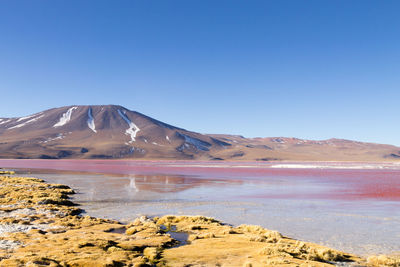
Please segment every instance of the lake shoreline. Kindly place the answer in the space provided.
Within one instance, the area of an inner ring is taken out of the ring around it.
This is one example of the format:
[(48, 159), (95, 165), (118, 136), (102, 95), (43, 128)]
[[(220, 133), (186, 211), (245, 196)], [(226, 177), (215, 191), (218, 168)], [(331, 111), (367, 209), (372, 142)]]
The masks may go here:
[[(329, 173), (331, 172), (335, 174), (340, 173), (352, 171), (353, 170), (329, 169), (318, 169), (314, 168), (310, 169), (299, 169), (297, 168), (293, 169), (289, 168), (285, 169), (280, 166), (279, 168), (268, 168), (267, 172), (272, 172), (273, 175), (283, 172), (286, 176), (286, 174), (301, 173), (303, 172), (308, 175), (312, 174), (312, 176), (316, 173), (324, 173), (328, 172)], [(374, 172), (374, 170), (356, 170), (358, 174), (360, 172), (364, 175), (372, 171)], [(385, 170), (380, 169), (379, 172), (389, 173), (395, 171), (397, 172), (397, 170), (391, 170), (393, 169)], [(369, 256), (374, 254), (372, 253), (367, 253), (369, 254), (361, 253), (356, 253), (359, 255), (363, 255), (364, 259)], [(210, 167), (212, 168), (204, 168), (208, 166), (199, 166), (204, 170), (209, 170), (213, 171), (217, 168)], [(243, 167), (238, 167), (235, 171), (235, 173), (238, 169), (239, 171), (240, 172), (236, 175), (239, 176), (243, 174), (239, 170), (243, 170)], [(48, 172), (48, 177), (52, 176), (53, 171), (50, 170), (50, 168), (47, 168)], [(352, 251), (351, 249), (349, 250), (346, 248), (342, 248), (338, 247), (343, 251)], [(212, 217), (220, 218), (221, 216), (217, 214), (213, 214)], [(233, 172), (229, 171), (231, 172), (225, 173), (225, 175), (231, 176)], [(66, 173), (70, 173), (72, 174), (76, 172), (75, 170), (71, 171), (67, 171)], [(387, 250), (383, 253), (387, 253), (386, 251), (389, 251), (389, 253), (392, 251), (398, 251), (393, 249)], [(64, 180), (60, 179), (62, 180), (55, 181), (58, 183), (62, 184)], [(301, 237), (297, 237), (297, 239), (303, 240), (308, 238)], [(223, 220), (229, 222), (231, 220), (228, 218), (224, 218)], [(243, 221), (243, 223), (252, 222), (251, 218), (250, 220)], [(204, 180), (203, 178), (199, 177), (198, 176), (195, 180), (199, 179), (200, 180)], [(314, 241), (311, 242), (318, 243), (323, 243), (325, 242)], [(202, 212), (198, 212), (191, 215), (199, 214), (202, 214)], [(261, 177), (265, 174), (265, 172), (261, 172), (263, 173), (260, 173)], [(328, 244), (325, 244), (326, 246), (331, 247), (335, 247)], [(226, 170), (230, 168), (219, 168), (226, 171)], [(379, 266), (383, 265), (382, 264), (382, 259), (380, 261), (381, 263), (377, 265)], [(251, 167), (250, 170), (253, 170), (258, 168)], [(251, 174), (256, 174), (257, 177), (258, 172), (254, 172)], [(71, 188), (75, 188), (76, 187), (72, 184), (69, 185), (73, 187)], [(283, 233), (288, 232), (285, 230), (281, 230)], [(94, 215), (95, 217), (99, 215), (101, 216), (99, 217), (103, 217), (99, 213), (98, 215)], [(399, 266), (397, 265), (387, 265), (390, 266)], [(163, 186), (168, 186), (168, 184), (164, 184)], [(158, 162), (154, 163), (149, 164), (158, 164)], [(82, 172), (82, 174), (87, 173), (89, 172)], [(374, 256), (371, 256), (370, 259), (374, 258)], [(270, 227), (269, 225), (264, 225), (265, 228), (265, 226)], [(160, 216), (164, 214), (166, 213), (161, 213)], [(147, 214), (146, 211), (145, 213), (141, 213), (143, 214)], [(134, 185), (138, 187), (138, 184)], [(176, 212), (172, 212), (173, 215)], [(111, 221), (116, 221), (112, 219), (111, 219)], [(72, 168), (73, 166), (74, 165), (70, 166)], [(53, 160), (50, 162), (54, 162)], [(170, 164), (174, 164), (176, 163), (172, 163)], [(60, 172), (64, 172), (66, 171), (62, 171)], [(139, 178), (135, 178), (133, 179), (137, 179)], [(255, 197), (259, 197), (261, 196), (257, 196)], [(381, 253), (383, 252), (379, 252), (377, 253)], [(120, 176), (123, 177), (124, 175)], [(290, 235), (293, 236), (293, 234)], [(205, 163), (200, 163), (203, 164)], [(243, 165), (238, 165), (241, 166)], [(100, 166), (95, 166), (98, 167)], [(68, 177), (70, 176), (69, 174)], [(113, 217), (108, 217), (111, 218)], [(382, 255), (381, 258), (383, 257)], [(372, 262), (371, 260), (369, 261)]]
[[(137, 261), (137, 266), (153, 265), (162, 266), (175, 266), (186, 261), (194, 261), (194, 255), (198, 263), (214, 266), (215, 261), (222, 262), (221, 251), (225, 257), (231, 253), (231, 258), (241, 263), (236, 266), (259, 266), (256, 264), (269, 262), (271, 266), (285, 263), (294, 266), (302, 263), (317, 266), (329, 266), (329, 262), (347, 260), (362, 262), (363, 260), (354, 256), (314, 244), (288, 239), (277, 232), (254, 226), (231, 227), (211, 218), (200, 216), (164, 216), (160, 218), (139, 218), (127, 225), (114, 221), (79, 215), (81, 210), (68, 200), (68, 195), (73, 193), (72, 189), (62, 185), (47, 184), (41, 179), (7, 176), (1, 176), (3, 195), (7, 196), (2, 201), (2, 225), (12, 225), (10, 232), (3, 231), (0, 243), (4, 245), (0, 262), (1, 266), (23, 265), (29, 262), (59, 264), (53, 266), (83, 266), (88, 263), (92, 264), (101, 260), (111, 266)], [(172, 239), (167, 233), (162, 231), (162, 225), (170, 228), (175, 226), (175, 231), (188, 233), (189, 243), (178, 247), (176, 245), (177, 241)], [(64, 250), (49, 251), (45, 247), (57, 245), (63, 247), (70, 246), (71, 253), (75, 255), (69, 263)], [(199, 258), (199, 250), (215, 245), (219, 249), (204, 251), (204, 256)], [(240, 247), (244, 254), (232, 251), (231, 247)], [(8, 198), (7, 191), (15, 199), (20, 199), (17, 202)], [(40, 189), (39, 192), (32, 192), (32, 188)], [(188, 254), (186, 258), (175, 257)], [(227, 247), (218, 247), (227, 242)], [(81, 235), (86, 232), (91, 233), (87, 236)], [(14, 188), (24, 188), (16, 192)], [(19, 229), (16, 225), (22, 225)], [(210, 255), (214, 255), (211, 260)]]

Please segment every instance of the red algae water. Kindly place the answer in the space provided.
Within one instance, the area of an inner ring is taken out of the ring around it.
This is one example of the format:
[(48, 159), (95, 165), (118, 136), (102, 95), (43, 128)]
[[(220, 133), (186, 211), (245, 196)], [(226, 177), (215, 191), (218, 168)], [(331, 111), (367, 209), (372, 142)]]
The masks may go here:
[(89, 215), (128, 221), (140, 215), (158, 216), (168, 214), (180, 214), (212, 216), (230, 224), (257, 224), (270, 229), (277, 230), (288, 236), (306, 241), (314, 242), (361, 255), (367, 255), (400, 251), (400, 179), (400, 165), (393, 163), (320, 163), (222, 162), (156, 161), (108, 160), (0, 160), (0, 167), (17, 169), (18, 173), (45, 179), (46, 181), (67, 184), (77, 190), (78, 194), (74, 196), (74, 201), (80, 203)]

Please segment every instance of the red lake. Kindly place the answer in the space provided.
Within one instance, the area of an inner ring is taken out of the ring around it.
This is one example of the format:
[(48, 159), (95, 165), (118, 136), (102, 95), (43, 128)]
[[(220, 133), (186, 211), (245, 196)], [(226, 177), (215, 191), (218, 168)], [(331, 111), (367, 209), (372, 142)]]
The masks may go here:
[(231, 224), (255, 224), (279, 231), (288, 236), (307, 241), (315, 242), (362, 255), (400, 251), (400, 181), (400, 165), (395, 163), (290, 162), (218, 162), (107, 160), (26, 160), (0, 159), (0, 167), (16, 170), (18, 175), (38, 177), (50, 182), (67, 184), (79, 192), (72, 198), (90, 215), (128, 221), (140, 215), (157, 216), (165, 214), (180, 214), (212, 216)]

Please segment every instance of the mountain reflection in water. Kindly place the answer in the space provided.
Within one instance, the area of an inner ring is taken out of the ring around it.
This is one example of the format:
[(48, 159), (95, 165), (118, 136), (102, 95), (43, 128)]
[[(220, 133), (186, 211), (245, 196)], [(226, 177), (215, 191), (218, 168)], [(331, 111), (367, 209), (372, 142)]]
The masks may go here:
[(243, 182), (239, 180), (234, 180), (220, 179), (216, 180), (208, 179), (203, 179), (191, 178), (187, 176), (156, 175), (126, 175), (128, 176), (121, 176), (129, 178), (129, 183), (128, 187), (132, 189), (136, 193), (140, 191), (152, 191), (162, 193), (183, 191), (184, 190), (208, 184), (212, 184), (216, 186), (223, 186), (227, 183), (234, 184), (240, 184)]

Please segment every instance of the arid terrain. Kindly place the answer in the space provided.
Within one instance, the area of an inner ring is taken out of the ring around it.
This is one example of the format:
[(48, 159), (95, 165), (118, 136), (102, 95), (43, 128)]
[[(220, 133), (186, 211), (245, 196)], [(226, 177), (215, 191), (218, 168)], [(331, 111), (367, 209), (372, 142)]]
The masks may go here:
[(0, 177), (1, 207), (0, 266), (332, 266), (338, 262), (354, 263), (354, 266), (399, 266), (400, 262), (395, 256), (372, 256), (366, 259), (314, 244), (291, 239), (275, 231), (268, 230), (258, 226), (244, 225), (233, 227), (212, 218), (200, 216), (178, 216), (170, 215), (153, 218), (141, 217), (128, 224), (81, 215), (81, 211), (67, 196), (75, 192), (70, 188), (59, 184), (46, 184), (43, 180), (13, 176), (11, 172), (4, 171)]
[(52, 159), (69, 158), (110, 159), (123, 158), (148, 159), (224, 160), (238, 161), (242, 160), (263, 161), (291, 160), (338, 161), (400, 161), (400, 148), (395, 146), (336, 139), (318, 141), (279, 137), (259, 138), (247, 138), (235, 135), (213, 134), (202, 134), (176, 127), (159, 121), (134, 111), (115, 105), (104, 106), (71, 106), (51, 109), (24, 117), (16, 118), (0, 118), (0, 158), (33, 158)]

